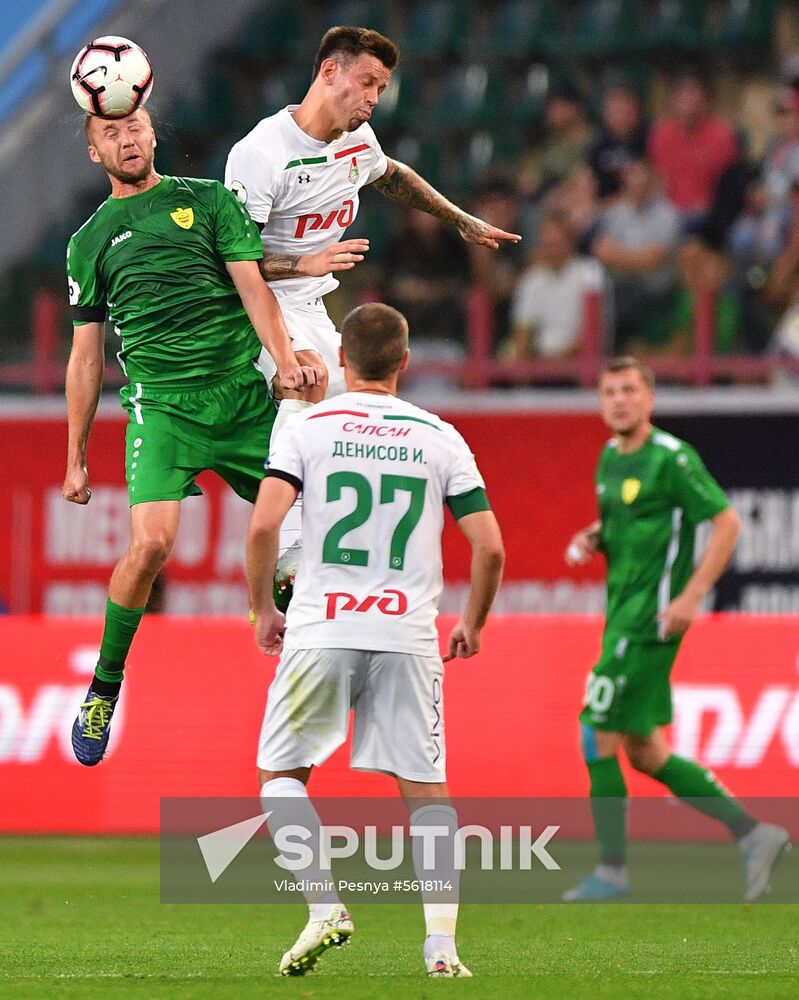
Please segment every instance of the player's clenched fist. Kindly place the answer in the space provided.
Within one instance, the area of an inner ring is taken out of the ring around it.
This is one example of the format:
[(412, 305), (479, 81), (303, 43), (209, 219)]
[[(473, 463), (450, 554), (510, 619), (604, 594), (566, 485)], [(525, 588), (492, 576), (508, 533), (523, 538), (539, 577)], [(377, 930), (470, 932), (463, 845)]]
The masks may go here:
[(588, 562), (599, 549), (601, 525), (598, 521), (574, 535), (565, 553), (565, 561), (569, 566), (582, 565)]
[(86, 466), (79, 466), (68, 469), (62, 490), (63, 498), (68, 501), (82, 505), (87, 505), (91, 497), (91, 491), (88, 485), (88, 475)]
[(263, 653), (268, 656), (278, 656), (282, 652), (285, 627), (285, 617), (278, 609), (257, 615), (254, 622), (256, 643)]
[(301, 389), (308, 386), (322, 385), (325, 378), (325, 368), (320, 365), (298, 365), (281, 370), (277, 375), (282, 389)]
[(461, 620), (454, 628), (450, 636), (449, 652), (442, 658), (444, 663), (456, 658), (468, 658), (479, 652), (480, 644), (480, 630), (467, 625)]
[(304, 275), (318, 277), (334, 272), (351, 269), (358, 263), (363, 261), (365, 253), (369, 250), (369, 239), (352, 239), (340, 242), (315, 254), (305, 255), (300, 258), (298, 270)]

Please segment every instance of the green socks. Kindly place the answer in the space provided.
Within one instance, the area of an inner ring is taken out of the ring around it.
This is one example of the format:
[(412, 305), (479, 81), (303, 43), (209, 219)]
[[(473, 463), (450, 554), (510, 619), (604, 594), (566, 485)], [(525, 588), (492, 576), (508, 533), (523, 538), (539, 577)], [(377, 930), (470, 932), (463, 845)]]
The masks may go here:
[(95, 670), (95, 677), (104, 682), (114, 684), (120, 683), (123, 677), (125, 661), (144, 612), (144, 608), (129, 609), (116, 604), (109, 597), (106, 604), (104, 630), (98, 663)]
[(600, 848), (600, 863), (619, 867), (625, 863), (626, 853), (626, 825), (627, 793), (626, 784), (617, 757), (612, 756), (587, 763), (591, 783), (590, 790), (592, 811)]
[(666, 785), (672, 793), (702, 813), (723, 823), (730, 831), (736, 840), (748, 833), (757, 823), (726, 790), (720, 783), (713, 773), (693, 762), (672, 754), (664, 766), (651, 777)]

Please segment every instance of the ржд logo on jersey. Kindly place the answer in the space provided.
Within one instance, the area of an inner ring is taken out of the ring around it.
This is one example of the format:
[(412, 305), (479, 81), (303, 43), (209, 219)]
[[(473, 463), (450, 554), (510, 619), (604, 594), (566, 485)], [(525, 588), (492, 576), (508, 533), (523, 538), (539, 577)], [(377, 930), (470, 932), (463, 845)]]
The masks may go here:
[(408, 605), (407, 597), (402, 591), (388, 589), (383, 591), (383, 595), (369, 595), (360, 601), (354, 595), (344, 592), (329, 592), (324, 594), (327, 600), (326, 620), (335, 620), (339, 612), (366, 612), (376, 607), (378, 611), (385, 615), (392, 616), (399, 616), (406, 613)]
[(307, 231), (327, 230), (336, 225), (343, 229), (352, 223), (354, 216), (354, 203), (352, 199), (348, 199), (343, 202), (342, 208), (334, 210), (325, 216), (319, 213), (312, 213), (298, 217), (295, 238), (302, 238)]

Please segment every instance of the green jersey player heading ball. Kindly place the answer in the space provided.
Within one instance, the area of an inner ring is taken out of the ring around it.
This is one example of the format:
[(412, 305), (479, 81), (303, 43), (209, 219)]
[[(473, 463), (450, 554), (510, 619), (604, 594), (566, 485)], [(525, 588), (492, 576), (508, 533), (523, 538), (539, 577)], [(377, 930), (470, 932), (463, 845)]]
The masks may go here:
[(103, 758), (128, 652), (155, 579), (171, 549), (178, 526), (181, 499), (200, 492), (194, 480), (202, 470), (214, 469), (240, 495), (253, 502), (258, 492), (275, 412), (267, 386), (254, 361), (263, 346), (274, 359), (280, 383), (288, 390), (315, 384), (324, 377), (320, 366), (301, 366), (294, 354), (276, 299), (259, 274), (262, 247), (258, 230), (236, 198), (217, 181), (159, 176), (154, 167), (155, 136), (149, 114), (141, 108), (125, 118), (110, 120), (89, 116), (84, 123), (90, 159), (106, 168), (112, 194), (70, 240), (67, 260), (70, 302), (74, 311), (74, 336), (66, 378), (69, 436), (64, 499), (86, 505), (91, 499), (86, 461), (87, 443), (102, 385), (104, 327), (107, 320), (120, 342), (119, 361), (130, 382), (120, 393), (128, 416), (126, 470), (131, 512), (131, 543), (112, 574), (100, 655), (92, 685), (73, 728), (72, 746), (79, 761), (91, 767)]
[[(600, 550), (607, 560), (607, 610), (600, 657), (589, 676), (581, 718), (583, 752), (589, 773), (593, 814), (600, 847), (600, 861), (593, 874), (563, 896), (566, 901), (610, 899), (627, 895), (629, 888), (626, 867), (626, 786), (617, 755), (622, 748), (633, 768), (654, 778), (688, 804), (725, 824), (743, 851), (746, 875), (746, 899), (755, 899), (766, 889), (774, 865), (789, 842), (786, 830), (753, 819), (708, 770), (671, 752), (664, 728), (672, 719), (670, 674), (682, 637), (699, 613), (702, 600), (721, 575), (734, 550), (741, 522), (692, 446), (653, 427), (654, 381), (651, 371), (632, 357), (621, 357), (609, 363), (599, 377), (600, 413), (613, 434), (600, 456), (595, 482), (601, 518), (574, 536), (565, 556), (570, 564), (584, 563)], [(694, 568), (694, 535), (697, 524), (708, 519), (712, 527), (706, 550)]]

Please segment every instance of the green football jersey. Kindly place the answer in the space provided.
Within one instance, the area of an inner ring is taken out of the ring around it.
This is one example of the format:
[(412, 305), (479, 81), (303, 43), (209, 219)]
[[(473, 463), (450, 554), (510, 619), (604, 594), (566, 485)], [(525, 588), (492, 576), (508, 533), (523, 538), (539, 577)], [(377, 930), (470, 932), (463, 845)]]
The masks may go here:
[(661, 638), (656, 617), (685, 586), (694, 569), (694, 540), (696, 524), (715, 516), (729, 506), (727, 498), (691, 446), (667, 433), (654, 428), (644, 445), (632, 454), (620, 454), (615, 440), (610, 441), (601, 453), (596, 476), (596, 487), (602, 523), (601, 546), (607, 560), (607, 595), (606, 632), (646, 641)]
[(151, 189), (126, 198), (108, 198), (70, 240), (67, 255), (68, 287), (74, 325), (107, 320), (121, 341), (118, 357), (123, 370), (132, 383), (169, 383), (226, 371), (258, 355), (261, 346), (225, 266), (225, 262), (261, 259), (263, 252), (259, 231), (235, 196), (216, 180), (165, 177)]

